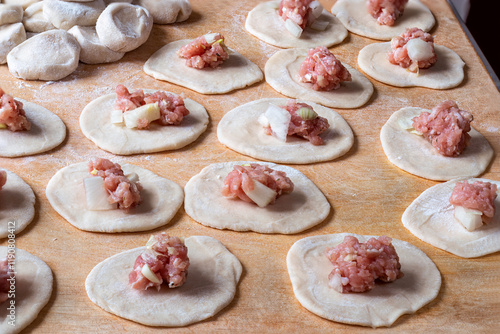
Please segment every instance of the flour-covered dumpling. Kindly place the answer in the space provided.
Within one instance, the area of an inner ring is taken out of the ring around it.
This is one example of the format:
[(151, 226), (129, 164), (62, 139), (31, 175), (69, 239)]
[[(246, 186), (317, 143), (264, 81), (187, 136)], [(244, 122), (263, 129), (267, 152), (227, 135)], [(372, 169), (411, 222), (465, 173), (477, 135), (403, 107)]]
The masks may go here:
[(168, 24), (176, 22), (181, 22), (187, 20), (191, 14), (192, 11), (191, 6), (188, 0), (135, 0), (134, 4), (141, 6), (148, 10), (152, 16), (154, 24)]
[(25, 9), (23, 17), (23, 24), (27, 32), (39, 33), (50, 30), (56, 29), (50, 21), (46, 19), (43, 13), (43, 7), (44, 3), (42, 1), (38, 2), (35, 2)]
[(91, 26), (95, 25), (99, 16), (106, 6), (103, 0), (97, 0), (89, 2), (79, 2), (55, 0), (43, 0), (43, 15), (57, 28), (67, 30), (76, 25), (85, 26)]
[(23, 13), (23, 6), (19, 5), (0, 4), (0, 25), (10, 24), (15, 23), (21, 22), (22, 21)]
[(114, 62), (120, 60), (124, 56), (125, 52), (117, 52), (110, 49), (101, 43), (94, 27), (75, 26), (67, 31), (74, 36), (79, 43), (81, 47), (79, 59), (82, 62), (88, 64), (96, 64)]
[(7, 55), (12, 49), (26, 40), (26, 32), (22, 23), (14, 23), (12, 24), (6, 24), (0, 26), (0, 64), (5, 64), (7, 61)]
[(23, 7), (23, 9), (25, 9), (29, 6), (33, 4), (38, 2), (42, 2), (42, 0), (3, 0), (2, 3), (8, 5), (19, 5)]

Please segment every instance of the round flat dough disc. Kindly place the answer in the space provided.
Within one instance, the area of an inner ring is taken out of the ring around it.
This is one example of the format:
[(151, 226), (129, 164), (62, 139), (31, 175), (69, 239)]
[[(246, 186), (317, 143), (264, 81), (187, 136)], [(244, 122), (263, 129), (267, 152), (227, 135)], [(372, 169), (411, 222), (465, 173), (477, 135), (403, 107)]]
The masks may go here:
[(23, 103), (23, 107), (27, 118), (31, 123), (31, 127), (29, 131), (18, 131), (14, 132), (4, 129), (0, 131), (0, 156), (5, 157), (17, 157), (37, 154), (48, 151), (60, 145), (64, 140), (66, 136), (66, 127), (59, 117), (45, 108), (34, 103), (23, 100), (16, 97), (15, 99)]
[(87, 210), (85, 190), (83, 183), (84, 178), (92, 177), (88, 171), (88, 164), (84, 162), (71, 165), (63, 168), (54, 175), (49, 182), (46, 189), (46, 195), (53, 208), (71, 224), (82, 230), (96, 232), (104, 232), (109, 233), (143, 231), (150, 230), (168, 224), (181, 206), (183, 201), (183, 189), (174, 182), (159, 176), (148, 170), (140, 167), (128, 164), (121, 165), (125, 175), (131, 173), (137, 173), (143, 189), (141, 193), (142, 203), (128, 212), (119, 209), (100, 211)]
[(408, 28), (418, 27), (427, 33), (435, 25), (435, 20), (431, 11), (423, 4), (417, 0), (409, 0), (402, 16), (398, 18), (393, 26), (382, 25), (378, 24), (376, 19), (371, 16), (368, 12), (366, 4), (366, 0), (338, 0), (330, 10), (343, 24), (350, 32), (367, 37), (380, 40), (389, 40), (396, 36), (400, 35)]
[[(53, 277), (52, 272), (46, 263), (39, 258), (22, 249), (16, 248), (15, 253), (16, 288), (15, 304), (16, 312), (15, 326), (10, 325), (6, 310), (2, 308), (2, 319), (0, 319), (0, 332), (4, 334), (13, 334), (21, 332), (22, 330), (35, 320), (39, 313), (48, 302), (52, 293), (53, 285)], [(0, 259), (6, 257), (8, 253), (8, 247), (0, 246)], [(3, 306), (7, 307), (7, 300)]]
[(220, 229), (228, 229), (236, 231), (253, 231), (261, 233), (272, 233), (291, 234), (303, 231), (322, 222), (327, 216), (330, 211), (330, 205), (322, 192), (303, 174), (294, 168), (268, 163), (260, 163), (273, 169), (285, 172), (295, 185), (292, 193), (283, 195), (274, 202), (263, 209), (252, 203), (248, 203), (238, 199), (225, 198), (221, 193), (225, 178), (233, 169), (234, 165), (239, 165), (255, 162), (241, 161), (234, 162), (216, 163), (204, 168), (201, 172), (190, 179), (185, 187), (185, 212), (196, 221), (207, 226)]
[(416, 247), (404, 241), (392, 239), (392, 243), (399, 256), (403, 277), (393, 282), (384, 284), (376, 284), (372, 290), (362, 293), (340, 293), (329, 287), (328, 276), (334, 267), (324, 253), (327, 247), (334, 247), (341, 243), (347, 235), (355, 236), (361, 242), (365, 242), (372, 236), (367, 236), (344, 233), (308, 237), (300, 240), (293, 244), (287, 255), (287, 265), (295, 296), (304, 307), (313, 313), (323, 318), (337, 322), (373, 327), (390, 326), (402, 315), (414, 313), (432, 300), (438, 295), (441, 284), (441, 275), (436, 266), (426, 254)]
[(9, 233), (9, 229), (14, 230), (14, 234), (20, 233), (33, 220), (35, 212), (35, 196), (30, 186), (14, 173), (0, 167), (0, 170), (3, 170), (7, 172), (7, 181), (0, 191), (0, 238), (6, 238)]
[(308, 49), (289, 49), (277, 51), (274, 55), (270, 57), (265, 66), (265, 78), (268, 84), (280, 93), (290, 97), (318, 103), (328, 107), (343, 108), (357, 108), (367, 103), (374, 91), (373, 86), (369, 80), (361, 73), (349, 65), (342, 63), (350, 73), (352, 77), (352, 81), (342, 83), (340, 88), (332, 91), (317, 91), (313, 89), (311, 83), (304, 83), (300, 82), (299, 73), (300, 66), (307, 56)]
[(345, 120), (336, 112), (320, 105), (306, 101), (298, 101), (309, 104), (319, 116), (327, 118), (330, 128), (320, 136), (324, 141), (324, 145), (313, 145), (308, 140), (295, 136), (288, 136), (285, 143), (271, 135), (267, 135), (263, 127), (259, 124), (258, 119), (261, 114), (265, 113), (270, 104), (285, 106), (288, 99), (276, 98), (257, 100), (238, 107), (226, 113), (218, 124), (217, 135), (220, 142), (230, 148), (242, 154), (261, 160), (281, 163), (304, 164), (332, 160), (348, 152), (354, 141), (353, 132)]
[[(415, 199), (405, 211), (402, 217), (403, 224), (410, 232), (423, 241), (428, 243), (436, 247), (464, 258), (471, 258), (483, 256), (492, 253), (500, 251), (500, 195), (495, 200), (496, 213), (491, 222), (473, 231), (468, 231), (454, 216), (454, 207), (450, 204), (449, 199), (456, 183), (464, 180), (455, 180), (433, 186), (422, 193), (419, 197)], [(468, 179), (469, 183), (480, 181), (494, 183), (500, 190), (500, 182), (486, 179)]]
[(329, 13), (325, 10), (317, 20), (329, 23), (326, 29), (322, 31), (315, 30), (309, 27), (304, 30), (300, 38), (295, 37), (284, 27), (284, 22), (278, 14), (278, 10), (280, 1), (268, 1), (260, 4), (250, 11), (245, 22), (245, 27), (248, 32), (265, 42), (272, 45), (283, 48), (313, 48), (319, 45), (329, 47), (340, 43), (347, 37), (348, 33), (341, 22), (334, 16)]
[[(131, 129), (124, 126), (116, 125), (112, 124), (110, 119), (116, 98), (115, 93), (103, 96), (94, 100), (85, 107), (80, 116), (80, 126), (84, 135), (102, 149), (115, 154), (126, 155), (157, 152), (162, 151), (179, 149), (195, 141), (206, 129), (208, 125), (209, 117), (204, 107), (200, 104), (190, 99), (184, 99), (185, 105), (189, 111), (189, 115), (184, 118), (180, 125), (172, 125), (162, 126), (153, 122), (148, 130)], [(143, 92), (152, 93), (156, 91), (147, 89)]]
[(185, 243), (188, 248), (189, 265), (187, 280), (181, 287), (170, 289), (163, 284), (159, 292), (153, 288), (145, 290), (135, 290), (130, 287), (128, 278), (137, 257), (144, 251), (145, 247), (136, 248), (115, 255), (98, 264), (89, 274), (85, 283), (87, 293), (91, 301), (108, 312), (136, 322), (151, 326), (184, 326), (207, 319), (215, 315), (233, 300), (242, 271), (242, 267), (238, 259), (221, 243), (216, 239), (206, 236), (192, 236), (185, 239)]
[(135, 0), (134, 4), (138, 5), (145, 8), (149, 11), (153, 18), (153, 22), (156, 24), (168, 24), (178, 22), (182, 22), (188, 19), (192, 12), (191, 6), (188, 0)]
[(446, 181), (463, 177), (474, 177), (483, 173), (490, 163), (493, 157), (494, 152), (486, 139), (478, 132), (473, 127), (469, 133), (471, 137), (469, 144), (462, 154), (456, 157), (449, 157), (441, 155), (426, 139), (421, 136), (411, 133), (400, 126), (401, 121), (411, 119), (423, 112), (432, 112), (430, 110), (412, 107), (407, 107), (394, 112), (381, 130), (380, 137), (383, 149), (389, 161), (399, 168), (407, 172), (427, 179), (439, 181)]
[(240, 54), (230, 49), (229, 58), (221, 65), (215, 69), (211, 68), (197, 69), (189, 67), (184, 64), (186, 60), (177, 56), (176, 51), (193, 40), (179, 40), (166, 45), (153, 54), (147, 61), (144, 66), (144, 72), (158, 80), (164, 80), (193, 90), (203, 94), (222, 94), (251, 85), (263, 79), (263, 75), (258, 66), (247, 59)]
[(452, 50), (446, 47), (434, 44), (436, 54), (438, 59), (434, 65), (427, 69), (421, 69), (418, 74), (412, 72), (400, 66), (390, 63), (387, 58), (388, 53), (392, 50), (390, 41), (383, 43), (376, 43), (368, 45), (361, 50), (358, 55), (358, 65), (369, 76), (383, 83), (399, 87), (407, 87), (418, 86), (436, 89), (448, 89), (458, 86), (464, 79), (464, 63), (460, 57)]

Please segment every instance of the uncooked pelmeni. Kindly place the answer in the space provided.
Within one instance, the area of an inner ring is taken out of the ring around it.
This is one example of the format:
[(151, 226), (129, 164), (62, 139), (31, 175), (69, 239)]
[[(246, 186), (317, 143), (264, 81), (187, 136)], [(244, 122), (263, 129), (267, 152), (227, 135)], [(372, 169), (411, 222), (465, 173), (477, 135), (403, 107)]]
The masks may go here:
[(0, 25), (2, 25), (21, 22), (22, 21), (23, 13), (23, 7), (20, 5), (16, 5), (0, 4)]
[(87, 64), (96, 64), (113, 62), (121, 59), (125, 53), (121, 52), (116, 52), (110, 49), (101, 43), (94, 27), (73, 26), (68, 32), (74, 36), (81, 46), (80, 55), (80, 61)]
[(95, 25), (99, 16), (106, 6), (103, 0), (97, 0), (90, 2), (69, 2), (58, 0), (44, 0), (43, 11), (44, 16), (56, 27), (62, 29), (67, 30), (76, 25), (87, 26)]
[(25, 28), (27, 32), (39, 33), (50, 30), (56, 29), (50, 21), (46, 19), (43, 13), (43, 8), (44, 2), (36, 2), (25, 9), (23, 17), (23, 23)]
[(147, 41), (153, 25), (153, 19), (149, 12), (142, 7), (124, 3), (113, 3), (108, 5), (99, 17), (96, 24), (96, 30), (101, 42), (109, 48), (117, 52), (127, 52), (135, 49)]
[(105, 4), (108, 5), (112, 3), (117, 2), (129, 3), (129, 4), (133, 2), (133, 0), (104, 0)]
[(0, 64), (5, 64), (7, 61), (7, 55), (12, 49), (26, 40), (26, 33), (23, 24), (19, 22), (19, 23), (10, 24), (2, 25), (0, 27)]
[(135, 0), (134, 4), (141, 6), (147, 9), (152, 16), (154, 23), (159, 24), (167, 24), (177, 22), (181, 22), (187, 20), (191, 14), (192, 10), (189, 0)]
[(38, 2), (42, 2), (42, 0), (3, 0), (2, 2), (3, 4), (16, 5), (20, 5), (25, 9), (29, 6), (33, 4)]
[(7, 61), (10, 72), (16, 77), (27, 80), (38, 80), (55, 81), (63, 78), (75, 71), (78, 65), (80, 49), (80, 45), (72, 35), (63, 30), (51, 30), (36, 35), (17, 46), (7, 55)]

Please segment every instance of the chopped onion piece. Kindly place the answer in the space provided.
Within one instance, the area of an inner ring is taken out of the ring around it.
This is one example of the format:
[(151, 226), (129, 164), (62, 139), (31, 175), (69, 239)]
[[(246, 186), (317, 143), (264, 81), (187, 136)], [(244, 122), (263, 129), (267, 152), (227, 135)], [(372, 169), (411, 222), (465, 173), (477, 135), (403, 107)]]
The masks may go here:
[(145, 263), (141, 270), (141, 272), (143, 275), (145, 277), (150, 281), (157, 284), (161, 283), (161, 281), (153, 272), (147, 263)]
[(334, 290), (342, 294), (343, 288), (341, 280), (341, 276), (338, 274), (334, 274), (330, 279), (328, 285)]
[(311, 24), (310, 28), (319, 31), (324, 31), (328, 27), (329, 23), (328, 21), (324, 21), (316, 20)]
[(409, 58), (415, 61), (423, 61), (428, 59), (433, 56), (433, 48), (431, 44), (419, 38), (413, 38), (407, 42), (406, 46)]
[(454, 215), (457, 220), (469, 231), (472, 231), (482, 226), (483, 224), (481, 216), (482, 216), (482, 212), (477, 210), (470, 209), (460, 206), (455, 206)]
[(132, 110), (126, 111), (123, 115), (126, 127), (129, 128), (136, 128), (140, 119), (145, 119), (151, 122), (160, 118), (160, 109), (157, 101), (156, 103), (147, 104)]
[(263, 127), (267, 127), (270, 126), (269, 123), (269, 121), (265, 115), (266, 114), (261, 114), (258, 118), (257, 120), (259, 124), (263, 126)]
[(413, 128), (413, 116), (409, 118), (400, 118), (398, 121), (399, 126), (403, 129), (408, 131), (413, 134), (420, 135), (422, 135), (423, 134), (417, 131)]
[(298, 24), (293, 21), (289, 19), (288, 18), (285, 22), (285, 27), (294, 37), (299, 38), (301, 35), (303, 31), (303, 30)]
[(7, 127), (7, 125), (6, 124), (0, 123), (0, 129), (6, 129)]
[(275, 200), (277, 193), (272, 189), (257, 181), (252, 180), (254, 185), (254, 189), (250, 191), (244, 191), (247, 196), (260, 207), (265, 207), (270, 203)]
[(158, 242), (157, 238), (153, 235), (151, 235), (150, 239), (147, 241), (146, 246), (147, 249), (152, 249), (152, 246)]
[(309, 19), (311, 23), (315, 20), (321, 15), (323, 11), (323, 7), (322, 6), (319, 2), (315, 0), (309, 4), (309, 6), (311, 9), (310, 16), (309, 14)]
[(312, 108), (302, 107), (297, 110), (297, 114), (304, 120), (312, 120), (318, 117), (317, 113), (312, 109)]
[(286, 142), (288, 131), (289, 125), (291, 120), (291, 116), (289, 112), (282, 108), (272, 104), (270, 104), (265, 113), (265, 117), (267, 118), (273, 135), (282, 142)]
[(87, 209), (93, 211), (97, 211), (112, 210), (117, 208), (117, 204), (112, 204), (108, 202), (109, 195), (104, 186), (104, 179), (100, 177), (90, 177), (84, 179), (84, 186), (86, 194), (86, 199)]
[(216, 41), (215, 36), (216, 38), (217, 33), (208, 33), (210, 34), (205, 34), (204, 36), (207, 43), (210, 44), (214, 43)]
[(134, 183), (139, 181), (139, 177), (137, 173), (129, 173), (131, 174), (126, 174), (125, 177), (128, 177), (126, 178), (130, 180), (128, 181), (134, 182)]
[(123, 114), (122, 110), (118, 109), (113, 109), (111, 112), (110, 117), (111, 123), (117, 125), (122, 125), (123, 123)]

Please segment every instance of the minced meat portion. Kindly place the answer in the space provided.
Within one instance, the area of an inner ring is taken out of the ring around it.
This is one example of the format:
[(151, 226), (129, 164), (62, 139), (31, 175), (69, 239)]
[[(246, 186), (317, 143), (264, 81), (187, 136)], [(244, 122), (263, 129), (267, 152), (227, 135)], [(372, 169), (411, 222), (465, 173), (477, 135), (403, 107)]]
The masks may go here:
[(94, 158), (89, 162), (88, 169), (92, 175), (102, 177), (104, 180), (104, 186), (109, 194), (109, 198), (108, 199), (110, 203), (117, 203), (119, 208), (127, 211), (128, 210), (140, 204), (141, 200), (140, 191), (143, 189), (139, 182), (132, 182), (126, 177), (125, 177), (120, 165), (112, 162), (110, 160), (101, 158)]
[(277, 171), (263, 165), (253, 163), (241, 166), (239, 165), (235, 165), (233, 170), (227, 176), (224, 181), (224, 185), (222, 191), (222, 196), (233, 198), (238, 198), (246, 202), (253, 203), (253, 202), (245, 193), (243, 189), (250, 191), (254, 189), (253, 181), (259, 182), (275, 191), (277, 195), (275, 199), (284, 194), (292, 193), (294, 187), (293, 182), (287, 177), (285, 172)]
[(23, 108), (23, 104), (15, 99), (11, 96), (7, 94), (0, 88), (0, 126), (6, 128), (12, 132), (19, 131), (30, 130), (31, 125), (26, 117), (25, 112)]
[(6, 171), (4, 171), (0, 170), (0, 191), (2, 188), (6, 183), (7, 179), (7, 175)]
[[(421, 69), (425, 69), (430, 67), (437, 62), (437, 56), (434, 50), (434, 40), (431, 34), (425, 32), (418, 28), (409, 28), (400, 36), (394, 37), (391, 41), (391, 46), (392, 50), (388, 55), (388, 59), (392, 64), (400, 66), (407, 69), (412, 72), (417, 72)], [(411, 59), (408, 53), (407, 44), (410, 40), (415, 38), (419, 38), (430, 45), (432, 49), (431, 55), (426, 59), (416, 61)]]
[(489, 223), (494, 216), (496, 211), (495, 204), (495, 200), (497, 196), (497, 185), (489, 182), (475, 181), (477, 182), (470, 183), (465, 181), (461, 182), (457, 182), (453, 190), (449, 200), (453, 206), (461, 206), (470, 209), (483, 212), (482, 219), (485, 223)]
[(7, 258), (5, 258), (0, 260), (0, 304), (7, 300), (8, 298), (8, 294), (10, 289), (10, 285), (8, 279), (10, 278), (9, 271), (8, 262)]
[(448, 100), (433, 108), (431, 113), (424, 112), (413, 119), (413, 128), (424, 136), (436, 149), (442, 155), (451, 157), (460, 155), (464, 151), (470, 140), (470, 135), (467, 133), (471, 130), (470, 123), (473, 119), (473, 115), (466, 111), (460, 110), (454, 101)]
[[(134, 264), (133, 270), (129, 275), (129, 282), (134, 289), (143, 290), (153, 287), (160, 289), (162, 284), (166, 284), (170, 288), (182, 286), (186, 281), (190, 262), (187, 254), (188, 250), (184, 243), (184, 241), (177, 237), (172, 237), (163, 232), (152, 237), (148, 243), (148, 247), (136, 260)], [(153, 273), (161, 283), (155, 283), (151, 281), (142, 274), (142, 269), (146, 263)]]
[(177, 51), (177, 55), (182, 58), (186, 58), (186, 66), (198, 69), (202, 69), (206, 67), (216, 68), (224, 62), (229, 56), (224, 43), (224, 37), (220, 34), (216, 34), (213, 38), (214, 42), (211, 43), (207, 42), (205, 35), (199, 37), (194, 40)]
[(304, 30), (307, 24), (310, 11), (311, 10), (309, 6), (313, 0), (281, 0), (279, 10), (279, 15), (285, 22), (288, 18), (294, 22)]
[(302, 82), (313, 83), (313, 90), (324, 91), (328, 91), (338, 89), (343, 81), (352, 81), (351, 75), (347, 69), (342, 64), (326, 47), (322, 46), (308, 50), (308, 55), (301, 65), (299, 70), (299, 74)]
[(401, 266), (399, 262), (399, 258), (392, 244), (392, 239), (386, 236), (382, 236), (377, 238), (371, 238), (365, 243), (360, 243), (356, 237), (350, 236), (346, 236), (343, 242), (336, 247), (326, 248), (326, 255), (334, 267), (328, 278), (330, 287), (341, 293), (354, 292), (363, 292), (371, 290), (375, 285), (375, 281), (378, 279), (384, 282), (391, 282), (404, 276), (400, 270)]
[(403, 13), (408, 0), (367, 0), (367, 6), (368, 12), (375, 18), (380, 25), (384, 25), (393, 26), (395, 22)]

